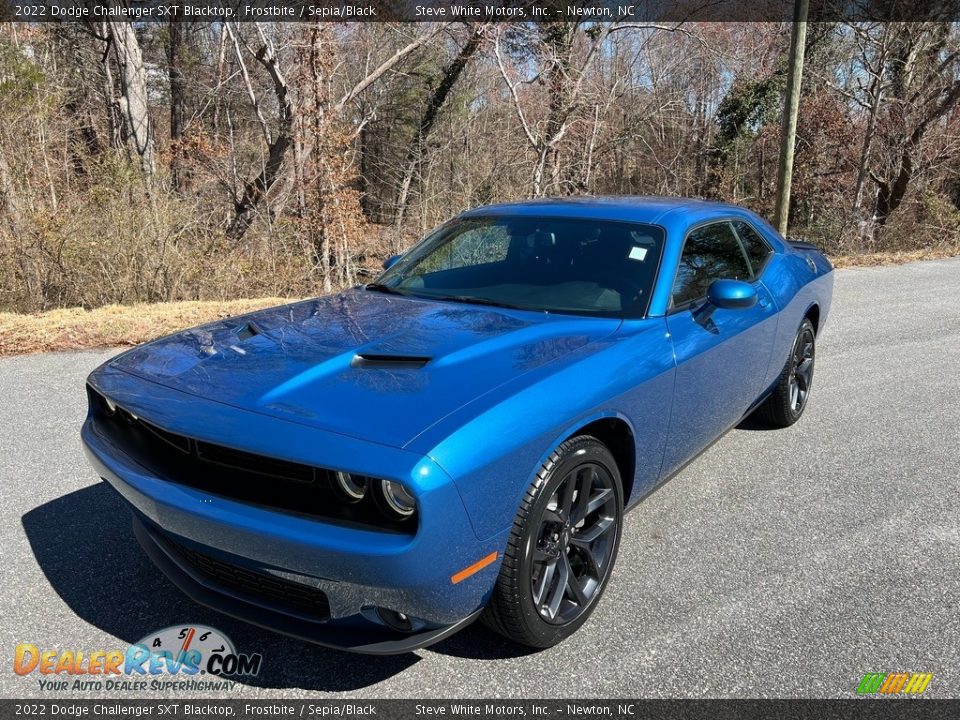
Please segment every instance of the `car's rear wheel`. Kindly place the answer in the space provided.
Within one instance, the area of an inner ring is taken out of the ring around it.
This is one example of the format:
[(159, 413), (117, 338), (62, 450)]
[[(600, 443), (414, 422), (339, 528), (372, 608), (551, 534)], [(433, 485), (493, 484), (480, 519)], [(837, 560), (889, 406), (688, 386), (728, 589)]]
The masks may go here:
[(758, 414), (761, 419), (776, 427), (788, 427), (799, 420), (807, 404), (812, 388), (815, 358), (815, 329), (810, 320), (805, 318), (797, 334), (789, 356), (781, 373), (776, 387), (771, 395), (758, 410)]
[(498, 632), (521, 644), (542, 648), (553, 646), (575, 632), (589, 617), (608, 583), (619, 545), (623, 512), (622, 483), (615, 460), (605, 445), (591, 436), (578, 436), (562, 443), (543, 465), (526, 494), (516, 517), (495, 588), (484, 615), (485, 622)]

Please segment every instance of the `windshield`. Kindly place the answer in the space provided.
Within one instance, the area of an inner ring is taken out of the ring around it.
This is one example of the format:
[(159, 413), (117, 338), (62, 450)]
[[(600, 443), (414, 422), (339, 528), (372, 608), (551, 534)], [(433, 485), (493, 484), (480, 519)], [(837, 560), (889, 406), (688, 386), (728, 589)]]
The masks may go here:
[(646, 311), (662, 249), (664, 234), (660, 227), (635, 223), (563, 218), (499, 217), (456, 219), (430, 235), (382, 275), (369, 289), (461, 302), (471, 302), (532, 310), (620, 317), (641, 317)]

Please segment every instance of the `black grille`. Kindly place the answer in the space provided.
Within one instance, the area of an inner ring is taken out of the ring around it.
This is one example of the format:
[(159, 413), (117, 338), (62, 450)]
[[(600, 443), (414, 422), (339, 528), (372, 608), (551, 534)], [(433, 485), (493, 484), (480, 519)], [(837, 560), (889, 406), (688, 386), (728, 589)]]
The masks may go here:
[(370, 492), (361, 502), (345, 502), (335, 489), (333, 471), (326, 469), (243, 451), (191, 438), (160, 428), (120, 407), (111, 407), (100, 394), (88, 386), (92, 418), (100, 435), (160, 478), (239, 501), (302, 516), (331, 520), (343, 524), (381, 531), (412, 534), (417, 530), (417, 521), (392, 519), (378, 509)]
[(188, 548), (165, 537), (163, 543), (182, 561), (213, 582), (223, 588), (236, 591), (255, 600), (264, 600), (272, 607), (291, 610), (317, 621), (327, 621), (330, 615), (329, 601), (325, 593), (318, 589), (299, 583), (253, 571), (216, 559)]
[(232, 468), (285, 479), (311, 483), (317, 481), (317, 469), (309, 466), (259, 455), (199, 441), (193, 441), (197, 456), (202, 460)]

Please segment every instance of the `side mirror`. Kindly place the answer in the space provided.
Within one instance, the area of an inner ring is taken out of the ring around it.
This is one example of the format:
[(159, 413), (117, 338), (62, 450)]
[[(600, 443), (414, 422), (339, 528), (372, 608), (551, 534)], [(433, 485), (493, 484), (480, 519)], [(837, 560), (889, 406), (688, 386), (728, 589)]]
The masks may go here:
[(384, 260), (382, 264), (383, 269), (386, 270), (393, 266), (396, 262), (400, 260), (401, 256), (399, 255), (393, 255)]
[(746, 309), (754, 306), (758, 300), (756, 289), (749, 283), (737, 280), (721, 279), (712, 282), (707, 291), (707, 301), (716, 308), (731, 309)]

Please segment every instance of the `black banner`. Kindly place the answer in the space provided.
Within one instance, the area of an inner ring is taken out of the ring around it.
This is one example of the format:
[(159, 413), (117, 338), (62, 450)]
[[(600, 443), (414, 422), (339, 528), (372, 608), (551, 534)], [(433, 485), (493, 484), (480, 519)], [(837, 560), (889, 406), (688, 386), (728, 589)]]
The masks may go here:
[[(531, 22), (681, 23), (701, 21), (788, 21), (793, 18), (794, 0), (644, 0), (640, 2), (606, 0), (351, 0), (202, 0), (0, 0), (0, 20), (35, 22), (126, 20), (141, 22), (201, 21), (344, 22), (394, 21), (415, 22)], [(927, 21), (960, 19), (960, 0), (809, 0), (809, 21)]]
[(738, 718), (759, 718), (774, 720), (825, 720), (831, 718), (869, 719), (902, 718), (956, 718), (960, 712), (960, 700), (904, 700), (870, 699), (830, 700), (446, 700), (193, 700), (175, 698), (152, 700), (0, 700), (0, 718), (151, 718), (162, 717), (174, 720), (198, 720), (202, 718), (231, 718), (237, 720), (268, 720), (288, 718), (478, 718), (546, 718), (568, 720), (597, 717), (650, 719), (723, 720)]

